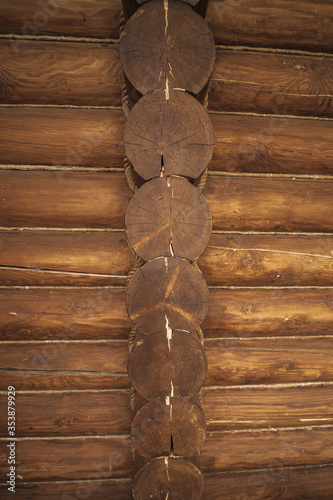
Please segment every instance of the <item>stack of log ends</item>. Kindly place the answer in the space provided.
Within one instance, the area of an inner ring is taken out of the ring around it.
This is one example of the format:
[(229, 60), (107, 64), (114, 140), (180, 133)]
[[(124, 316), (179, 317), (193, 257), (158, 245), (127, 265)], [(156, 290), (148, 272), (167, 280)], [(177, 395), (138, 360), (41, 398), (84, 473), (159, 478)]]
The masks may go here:
[(199, 469), (189, 461), (181, 457), (160, 457), (150, 461), (143, 466), (135, 476), (132, 491), (134, 500), (145, 500), (149, 499), (158, 500), (199, 500), (202, 495), (204, 485), (202, 475)]
[(163, 330), (170, 336), (175, 329), (191, 330), (196, 327), (200, 326), (208, 311), (209, 293), (207, 285), (201, 273), (187, 261), (176, 257), (160, 257), (145, 263), (134, 275), (129, 284), (127, 291), (127, 311), (132, 322), (136, 328), (146, 335)]
[(144, 398), (149, 401), (155, 398), (171, 395), (190, 398), (199, 390), (203, 383), (207, 372), (207, 362), (204, 349), (195, 331), (173, 330), (169, 336), (165, 330), (146, 336), (138, 331), (128, 362), (128, 374), (131, 382), (136, 391)]
[(125, 218), (125, 224), (129, 243), (135, 252), (145, 261), (161, 256), (185, 258), (192, 261), (199, 257), (208, 244), (212, 229), (212, 220), (209, 206), (203, 194), (185, 179), (174, 177), (160, 177), (144, 184), (135, 194), (128, 205)]
[(179, 175), (194, 180), (202, 174), (212, 157), (214, 145), (214, 130), (209, 116), (206, 110), (194, 97), (180, 90), (169, 90), (168, 100), (164, 91), (158, 90), (143, 97), (133, 108), (128, 115), (125, 127), (124, 136), (125, 149), (127, 156), (136, 172), (145, 180), (164, 175)]
[(198, 454), (206, 436), (206, 427), (204, 414), (201, 408), (191, 401), (186, 398), (168, 396), (163, 398), (157, 398), (150, 401), (138, 411), (133, 419), (130, 432), (134, 448), (139, 455), (145, 458), (149, 459), (165, 455), (174, 454), (180, 456), (191, 457)]
[(215, 59), (215, 46), (213, 36), (204, 19), (189, 6), (184, 3), (171, 0), (152, 0), (142, 5), (127, 22), (120, 38), (120, 56), (124, 72), (133, 86), (143, 95), (157, 89), (165, 89), (167, 94), (169, 89), (176, 88), (185, 90), (197, 95), (207, 83), (212, 73)]

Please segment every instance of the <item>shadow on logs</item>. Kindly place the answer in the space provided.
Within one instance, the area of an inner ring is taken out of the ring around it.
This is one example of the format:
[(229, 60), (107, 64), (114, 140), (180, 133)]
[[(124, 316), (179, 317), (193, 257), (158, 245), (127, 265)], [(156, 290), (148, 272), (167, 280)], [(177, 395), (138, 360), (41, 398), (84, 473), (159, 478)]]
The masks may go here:
[(200, 470), (193, 464), (187, 460), (181, 457), (160, 457), (150, 461), (143, 466), (136, 475), (134, 479), (133, 490), (133, 498), (136, 500), (145, 500), (148, 498), (152, 498), (156, 500), (164, 500), (168, 497), (168, 500), (199, 500), (203, 492), (203, 479)]
[(164, 396), (168, 394), (178, 396), (190, 398), (199, 390), (203, 383), (207, 372), (207, 363), (204, 349), (195, 331), (190, 332), (174, 329), (168, 339), (166, 330), (145, 336), (139, 332), (136, 335), (134, 344), (128, 362), (128, 373), (132, 384), (138, 393), (148, 401), (155, 398)]
[(203, 194), (186, 180), (175, 177), (161, 177), (147, 182), (135, 193), (128, 206), (125, 217), (125, 224), (129, 242), (135, 252), (145, 261), (161, 256), (182, 257), (192, 261), (200, 256), (208, 243), (211, 234), (212, 224), (210, 208)]
[(200, 325), (207, 314), (209, 298), (209, 293), (207, 285), (201, 273), (187, 261), (179, 258), (172, 258), (162, 257), (150, 261), (143, 265), (134, 275), (129, 284), (127, 291), (127, 310), (133, 325), (144, 334), (148, 334), (167, 329), (171, 336), (171, 330), (178, 329), (191, 330), (195, 327)]
[(208, 113), (196, 99), (185, 92), (170, 90), (167, 100), (165, 91), (159, 90), (142, 98), (129, 113), (125, 126), (124, 136), (125, 150), (128, 158), (139, 175), (146, 180), (157, 177), (162, 173), (166, 176), (171, 174), (184, 176), (193, 180), (199, 177), (205, 169), (212, 157), (214, 145), (214, 130)]
[(213, 37), (204, 19), (183, 2), (152, 0), (142, 5), (127, 22), (120, 39), (120, 56), (124, 71), (132, 85), (143, 95), (158, 88), (167, 90), (173, 88), (183, 89), (196, 95), (201, 91), (208, 81), (212, 73), (215, 59), (215, 46)]

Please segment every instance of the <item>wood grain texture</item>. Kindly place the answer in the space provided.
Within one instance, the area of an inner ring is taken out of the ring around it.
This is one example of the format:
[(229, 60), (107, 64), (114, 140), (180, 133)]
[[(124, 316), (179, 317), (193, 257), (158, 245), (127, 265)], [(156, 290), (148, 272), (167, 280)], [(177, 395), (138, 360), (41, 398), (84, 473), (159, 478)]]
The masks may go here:
[(246, 289), (211, 289), (209, 306), (207, 315), (202, 325), (206, 337), (244, 337), (248, 338), (262, 336), (306, 336), (329, 335), (333, 333), (332, 325), (333, 319), (333, 289), (272, 289), (248, 288)]
[(15, 50), (16, 46), (12, 40), (0, 40), (0, 66), (3, 76), (0, 81), (0, 102), (10, 104), (42, 104), (92, 106), (121, 106), (120, 96), (124, 82), (121, 70), (118, 47), (114, 45), (89, 44), (72, 42), (68, 43), (58, 42), (26, 41), (19, 43), (19, 49)]
[(136, 191), (127, 208), (125, 216), (125, 225), (129, 243), (135, 252), (145, 261), (161, 256), (170, 257), (180, 257), (193, 261), (203, 252), (211, 236), (212, 224), (210, 208), (203, 194), (185, 179), (176, 177), (160, 177), (147, 182)]
[(298, 387), (246, 388), (204, 390), (203, 403), (208, 431), (232, 429), (274, 428), (283, 427), (292, 427), (318, 425), (333, 425), (333, 406), (332, 402), (333, 390), (333, 385), (328, 386)]
[(300, 0), (296, 2), (291, 2), (287, 0), (273, 0), (268, 3), (263, 0), (247, 0), (243, 1), (237, 0), (213, 0), (208, 4), (207, 21), (212, 31), (216, 44), (237, 45), (243, 45), (315, 51), (333, 51), (333, 44), (330, 36), (333, 28), (333, 20), (330, 0), (325, 0), (319, 3), (314, 0)]
[(267, 500), (268, 498), (274, 500), (305, 500), (303, 499), (329, 500), (332, 498), (333, 490), (333, 468), (329, 465), (317, 465), (319, 466), (295, 467), (279, 467), (279, 468), (237, 472), (226, 472), (218, 474), (209, 474), (205, 475), (205, 486), (203, 496), (203, 500), (220, 500), (221, 497), (230, 500), (238, 500), (242, 499), (251, 500)]
[(36, 165), (56, 165), (94, 167), (122, 167), (124, 149), (122, 136), (123, 132), (124, 115), (122, 110), (117, 111), (81, 109), (13, 108), (1, 108), (0, 113), (0, 160), (1, 164)]
[(105, 286), (126, 284), (126, 275), (134, 265), (135, 259), (128, 247), (123, 233), (103, 233), (28, 231), (0, 232), (0, 256), (1, 260), (0, 273), (0, 285), (64, 285), (68, 284)]
[[(205, 199), (186, 182), (177, 178), (165, 179), (156, 179), (142, 186), (133, 199), (124, 174), (116, 172), (109, 173), (0, 170), (0, 225), (4, 227), (109, 228), (124, 229), (126, 206), (130, 201), (127, 218), (135, 216), (138, 223), (148, 213), (143, 211), (144, 203), (152, 203), (150, 198), (156, 199), (159, 209), (155, 217), (160, 222), (161, 211), (166, 211), (169, 219), (170, 208), (166, 201), (161, 200), (160, 193), (166, 193), (174, 207), (174, 213), (179, 215), (180, 221), (175, 217), (171, 218), (175, 237), (177, 228), (183, 227), (183, 217), (180, 211), (182, 203), (190, 197), (190, 205), (195, 202), (200, 213), (195, 209), (188, 215), (189, 223), (201, 221), (206, 234), (200, 248), (207, 244), (209, 210)], [(204, 193), (213, 218), (213, 230), (244, 231), (248, 230), (289, 232), (333, 232), (333, 225), (331, 207), (333, 196), (333, 180), (240, 177), (209, 175)], [(129, 236), (137, 253), (145, 251), (141, 256), (146, 259), (161, 255), (170, 255), (170, 229), (169, 225), (156, 235), (156, 228), (148, 230), (132, 222), (133, 226), (128, 225)], [(188, 255), (189, 248), (176, 246), (176, 237), (173, 242), (175, 254), (193, 259), (202, 251), (194, 245)], [(151, 244), (146, 248), (138, 242), (143, 235), (147, 236), (147, 241)], [(158, 246), (164, 241), (163, 251), (159, 254), (152, 243)], [(183, 233), (180, 243), (184, 244), (185, 237)]]
[[(124, 150), (123, 139), (124, 116), (122, 111), (114, 110), (107, 111), (99, 109), (47, 109), (1, 108), (0, 113), (0, 164), (59, 165), (94, 167), (122, 167)], [(213, 158), (209, 165), (210, 170), (221, 170), (233, 172), (308, 174), (333, 174), (332, 122), (328, 121), (284, 117), (280, 115), (270, 117), (227, 115), (217, 115), (211, 114), (215, 132), (215, 146)], [(69, 135), (63, 125), (64, 121), (68, 124)]]
[(227, 172), (234, 172), (304, 174), (332, 174), (333, 170), (332, 122), (328, 121), (285, 117), (283, 111), (272, 116), (246, 116), (229, 114), (225, 115), (210, 114), (215, 132), (215, 146), (212, 160), (209, 165), (210, 170), (223, 170)]
[[(44, 436), (49, 437), (58, 436), (115, 435), (127, 433), (131, 423), (131, 415), (128, 391), (120, 392), (109, 391), (100, 393), (96, 392), (60, 393), (56, 392), (32, 394), (16, 394), (15, 405), (17, 415), (16, 436)], [(0, 433), (2, 437), (8, 437), (8, 431), (3, 420), (0, 426)], [(0, 398), (2, 412), (6, 411), (6, 399), (3, 394)]]
[[(333, 459), (332, 454), (332, 435), (331, 428), (319, 427), (318, 428), (282, 430), (274, 431), (252, 431), (237, 433), (209, 433), (202, 449), (201, 462), (204, 473), (210, 472), (235, 471), (268, 468), (274, 468), (278, 470), (282, 467), (308, 465), (331, 464)], [(16, 451), (21, 460), (17, 465), (17, 474), (22, 475), (26, 481), (55, 480), (70, 480), (87, 478), (92, 471), (98, 471), (104, 478), (121, 477), (128, 477), (132, 475), (133, 465), (129, 438), (112, 437), (98, 437), (71, 439), (67, 438), (57, 440), (51, 439), (21, 440), (16, 445)], [(2, 470), (1, 481), (4, 483), (7, 460), (7, 453), (6, 442), (2, 441), (0, 445)], [(36, 456), (39, 460), (36, 464)]]
[(205, 251), (199, 259), (198, 264), (206, 280), (209, 285), (238, 286), (331, 286), (333, 282), (332, 253), (333, 240), (331, 236), (299, 236), (291, 235), (283, 236), (275, 235), (273, 239), (271, 235), (231, 235), (213, 234)]
[(265, 113), (274, 114), (284, 114), (305, 116), (332, 117), (333, 76), (333, 59), (324, 57), (263, 53), (244, 51), (233, 51), (219, 49), (211, 81), (209, 96), (209, 109), (217, 111)]
[(120, 287), (103, 289), (9, 289), (0, 289), (0, 327), (2, 340), (93, 340), (128, 339), (128, 335), (131, 328), (131, 323), (126, 312), (126, 291)]
[(29, 35), (65, 36), (103, 38), (112, 38), (117, 39), (119, 35), (119, 17), (121, 8), (120, 1), (116, 0), (100, 0), (96, 3), (93, 3), (89, 0), (60, 0), (50, 5), (47, 1), (31, 0), (27, 2), (24, 0), (16, 0), (14, 3), (9, 0), (3, 0), (1, 5), (0, 24), (0, 33), (8, 34)]

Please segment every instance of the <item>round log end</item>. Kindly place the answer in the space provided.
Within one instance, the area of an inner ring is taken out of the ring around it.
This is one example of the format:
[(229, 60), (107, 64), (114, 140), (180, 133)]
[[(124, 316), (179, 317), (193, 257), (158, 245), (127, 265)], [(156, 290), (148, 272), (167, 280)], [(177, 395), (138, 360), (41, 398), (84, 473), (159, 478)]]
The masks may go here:
[(203, 194), (185, 179), (174, 177), (160, 177), (144, 184), (135, 194), (131, 200), (126, 211), (125, 222), (129, 243), (137, 254), (145, 261), (161, 256), (174, 256), (194, 260), (203, 252), (210, 238), (212, 227), (210, 208)]
[(131, 429), (131, 434), (133, 445), (138, 454), (149, 459), (164, 455), (172, 454), (189, 457), (196, 455), (200, 450), (206, 435), (206, 425), (203, 411), (192, 402), (185, 398), (175, 397), (167, 397), (165, 398), (157, 398), (149, 402), (137, 412), (132, 422)]
[(202, 105), (192, 96), (184, 92), (176, 90), (169, 92), (169, 99), (166, 99), (165, 92), (159, 90), (145, 96), (133, 107), (127, 118), (124, 135), (125, 151), (134, 168), (140, 176), (146, 180), (162, 175), (180, 175), (193, 180), (199, 177), (205, 169), (212, 157), (214, 145), (214, 131), (209, 115)]
[(199, 390), (203, 383), (207, 372), (207, 363), (204, 349), (195, 331), (172, 330), (168, 332), (164, 330), (147, 336), (138, 333), (135, 343), (130, 355), (128, 365), (128, 373), (132, 384), (138, 393), (148, 401), (155, 398), (172, 395), (191, 398)]
[(191, 500), (198, 500), (202, 497), (204, 483), (202, 475), (199, 469), (189, 461), (181, 457), (159, 457), (145, 464), (135, 476), (132, 491), (134, 500), (145, 500), (149, 499), (158, 500)]
[(130, 318), (136, 328), (146, 335), (160, 331), (180, 329), (191, 330), (201, 324), (207, 313), (209, 298), (209, 293), (207, 285), (201, 273), (192, 266), (188, 261), (178, 258), (169, 258), (165, 257), (152, 260), (143, 265), (133, 276), (127, 290), (127, 310)]
[(215, 57), (215, 46), (212, 34), (202, 17), (189, 6), (184, 3), (171, 0), (164, 2), (157, 0), (151, 0), (140, 7), (127, 22), (120, 40), (120, 55), (123, 68), (132, 85), (143, 95), (159, 88), (165, 89), (180, 88), (198, 95), (208, 81), (212, 73)]

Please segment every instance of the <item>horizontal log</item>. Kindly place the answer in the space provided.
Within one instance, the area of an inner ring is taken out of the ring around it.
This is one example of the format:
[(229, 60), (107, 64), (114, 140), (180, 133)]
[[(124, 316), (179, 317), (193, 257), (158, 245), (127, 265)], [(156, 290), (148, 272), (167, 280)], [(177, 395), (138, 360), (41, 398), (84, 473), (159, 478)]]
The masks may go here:
[[(102, 173), (37, 171), (0, 170), (0, 226), (9, 227), (109, 228), (122, 229), (125, 223), (125, 211), (132, 194), (123, 173)], [(333, 232), (333, 221), (331, 215), (331, 205), (333, 197), (333, 181), (327, 180), (267, 178), (217, 176), (211, 175), (208, 179), (204, 193), (211, 210), (214, 230), (247, 231), (245, 230), (272, 231)], [(129, 227), (130, 234), (134, 229)]]
[[(332, 399), (333, 385), (321, 386), (289, 387), (232, 388), (205, 389), (203, 395), (203, 406), (208, 432), (234, 430), (291, 427), (301, 427), (315, 425), (332, 425), (333, 421)], [(53, 392), (21, 393), (16, 393), (15, 408), (18, 416), (16, 424), (16, 437), (57, 437), (95, 435), (127, 434), (131, 424), (132, 416), (128, 391), (64, 392)], [(177, 418), (189, 419), (187, 430), (192, 433), (191, 441), (187, 442), (189, 438), (178, 433), (180, 423), (174, 430), (174, 438), (178, 442), (178, 446), (197, 446), (202, 439), (191, 425), (191, 420), (185, 410), (186, 400), (173, 398), (174, 419), (180, 406), (184, 408)], [(169, 444), (163, 442), (163, 433), (154, 440), (147, 440), (137, 426), (145, 423), (147, 419), (144, 413), (150, 414), (146, 406), (143, 415), (138, 414), (132, 425), (132, 434), (136, 442), (136, 448), (140, 445), (146, 450)], [(203, 425), (201, 412), (195, 407), (188, 405), (193, 419), (197, 422), (197, 426)], [(4, 418), (0, 428), (0, 435), (4, 437), (8, 436), (7, 422)], [(6, 414), (7, 396), (3, 394), (0, 398), (1, 411)], [(159, 420), (164, 420), (164, 429), (167, 435), (168, 420), (161, 413), (161, 406), (159, 406)], [(149, 403), (151, 408), (156, 407), (157, 400)], [(152, 419), (158, 413), (151, 411)]]
[(205, 484), (203, 500), (219, 500), (222, 498), (228, 498), (228, 500), (238, 500), (242, 499), (251, 500), (266, 500), (269, 498), (277, 498), (280, 500), (302, 500), (306, 498), (320, 500), (331, 500), (333, 493), (333, 467), (329, 465), (317, 465), (319, 466), (295, 467), (282, 467), (274, 469), (270, 469), (236, 472), (226, 472), (218, 474), (209, 474), (205, 476)]
[[(49, 342), (17, 343), (6, 343), (1, 346), (4, 358), (2, 365), (2, 377), (0, 389), (5, 390), (10, 385), (14, 385), (18, 390), (35, 389), (91, 389), (126, 388), (130, 386), (127, 374), (128, 348), (126, 342), (119, 341), (94, 343), (95, 342), (82, 343), (78, 342), (54, 343)], [(327, 354), (332, 348), (333, 336), (315, 338), (311, 337), (289, 338), (277, 337), (270, 339), (265, 338), (234, 340), (236, 339), (207, 339), (204, 344), (208, 363), (208, 371), (205, 381), (205, 386), (224, 386), (283, 383), (328, 382), (333, 381), (333, 362)]]
[[(5, 73), (6, 77), (2, 79), (0, 102), (8, 104), (40, 104), (91, 106), (121, 106), (121, 93), (124, 82), (120, 62), (118, 45), (87, 44), (74, 42), (69, 43), (32, 41), (16, 42), (12, 40), (0, 40), (0, 67)], [(29, 71), (26, 71), (26, 63), (29, 59)]]
[[(135, 259), (128, 247), (124, 233), (96, 233), (45, 231), (4, 231), (0, 233), (1, 248), (0, 285), (68, 285), (105, 286), (125, 284), (127, 274), (135, 264)], [(249, 235), (215, 234), (211, 238), (207, 247), (198, 262), (200, 268), (208, 285), (221, 286), (332, 286), (333, 271), (332, 266), (332, 236), (258, 235)]]
[(216, 59), (209, 92), (209, 109), (216, 111), (244, 112), (296, 115), (304, 116), (333, 117), (331, 102), (333, 94), (333, 58), (266, 53), (243, 51), (221, 50), (217, 50)]
[(332, 174), (333, 170), (332, 121), (284, 117), (282, 113), (271, 116), (246, 116), (229, 114), (225, 115), (212, 114), (211, 118), (214, 126), (215, 138), (215, 144), (213, 158), (209, 165), (210, 170), (223, 170), (229, 172), (234, 172), (304, 174)]
[[(36, 341), (51, 340), (94, 340), (127, 339), (132, 325), (126, 312), (126, 290), (121, 287), (104, 289), (0, 289), (0, 327), (2, 339), (7, 341), (32, 340)], [(305, 336), (332, 335), (333, 305), (333, 289), (263, 289), (250, 288), (246, 289), (211, 289), (208, 313), (202, 325), (205, 338), (243, 338), (275, 336)]]
[[(99, 45), (70, 42), (24, 41), (18, 50), (10, 40), (0, 40), (0, 65), (5, 75), (2, 81), (2, 103), (12, 104), (120, 106), (121, 89), (123, 82), (118, 45), (103, 47)], [(218, 49), (209, 92), (209, 109), (214, 111), (245, 112), (306, 116), (333, 117), (331, 103), (333, 92), (333, 58), (318, 56), (292, 55)], [(29, 72), (24, 71), (27, 58), (31, 61)], [(274, 74), (274, 84), (271, 77)]]
[(211, 238), (206, 249), (198, 262), (206, 280), (209, 285), (237, 286), (329, 286), (333, 284), (332, 251), (333, 240), (331, 236), (298, 236), (290, 235), (284, 236), (276, 235), (272, 236), (268, 235), (230, 235), (214, 234)]
[[(122, 110), (80, 109), (49, 109), (1, 108), (0, 113), (0, 164), (58, 165), (90, 167), (122, 167), (124, 150), (123, 139), (124, 116)], [(301, 174), (333, 174), (332, 124), (330, 121), (283, 117), (278, 115), (270, 117), (229, 115), (212, 115), (212, 119), (215, 133), (215, 145), (213, 158), (209, 165), (210, 170), (221, 170), (233, 172), (251, 172)]]
[(33, 0), (26, 2), (23, 0), (16, 0), (14, 4), (8, 0), (4, 0), (1, 5), (0, 26), (0, 32), (5, 34), (30, 35), (67, 36), (101, 38), (113, 38), (117, 39), (119, 35), (119, 17), (121, 9), (121, 2), (118, 0), (101, 0), (97, 4), (93, 4), (90, 0), (59, 0), (51, 4), (38, 0)]
[(333, 19), (329, 0), (319, 3), (314, 0), (300, 0), (291, 2), (287, 0), (273, 0), (268, 3), (263, 0), (248, 0), (244, 1), (236, 0), (213, 0), (209, 2), (206, 20), (213, 32), (216, 43), (231, 45), (244, 45), (290, 49), (303, 49), (311, 51), (333, 51), (333, 45), (330, 37), (333, 27)]
[[(314, 0), (304, 0), (293, 2), (274, 0), (268, 4), (263, 0), (245, 2), (213, 0), (208, 3), (207, 20), (216, 42), (220, 44), (243, 45), (292, 49), (304, 49), (312, 51), (333, 51), (330, 35), (332, 31), (332, 20), (329, 0), (318, 3)], [(0, 34), (36, 35), (113, 38), (119, 38), (119, 17), (121, 9), (121, 2), (117, 0), (99, 2), (97, 6), (88, 0), (71, 0), (71, 2), (58, 2), (56, 7), (49, 7), (46, 2), (32, 0), (28, 3), (23, 0), (16, 0), (14, 5), (8, 0), (3, 0), (0, 21)]]
[(123, 140), (123, 126), (125, 118), (122, 110), (106, 110), (74, 109), (2, 108), (0, 112), (0, 164), (37, 165), (57, 165), (108, 168), (113, 167), (122, 167), (124, 151)]
[[(209, 433), (201, 451), (201, 463), (204, 474), (225, 471), (271, 468), (279, 469), (286, 466), (330, 464), (333, 460), (332, 449), (333, 442), (331, 428), (319, 427), (320, 428), (297, 429), (273, 431), (252, 431), (237, 433)], [(16, 468), (16, 474), (24, 477), (26, 481), (65, 480), (84, 479), (97, 470), (103, 478), (122, 477), (129, 477), (133, 469), (132, 457), (129, 438), (115, 437), (105, 437), (22, 440), (16, 443), (16, 453), (20, 460)], [(6, 482), (8, 448), (7, 441), (2, 441), (0, 445), (2, 470), (1, 481)]]
[[(17, 436), (73, 436), (96, 435), (115, 435), (127, 433), (131, 423), (132, 417), (130, 407), (130, 399), (127, 391), (119, 392), (108, 391), (110, 392), (71, 392), (67, 393), (49, 392), (39, 393), (35, 395), (16, 393), (15, 408), (17, 415), (17, 419), (15, 432)], [(4, 437), (8, 436), (8, 423), (4, 419), (0, 426), (0, 434)], [(0, 399), (1, 403), (1, 410), (6, 414), (7, 398), (2, 395)]]
[(127, 274), (134, 265), (135, 259), (128, 247), (124, 233), (113, 233), (53, 232), (42, 231), (26, 232), (22, 231), (7, 232), (0, 232), (0, 255), (1, 259), (0, 274), (0, 285), (69, 285), (67, 284), (105, 286), (126, 284)]

